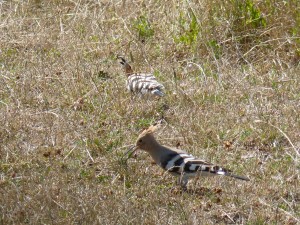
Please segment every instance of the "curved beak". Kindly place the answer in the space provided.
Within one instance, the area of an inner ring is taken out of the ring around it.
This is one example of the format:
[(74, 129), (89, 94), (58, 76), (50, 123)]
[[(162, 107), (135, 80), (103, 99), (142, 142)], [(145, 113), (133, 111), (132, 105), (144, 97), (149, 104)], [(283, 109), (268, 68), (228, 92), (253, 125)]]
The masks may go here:
[(126, 151), (122, 157), (123, 160), (127, 154), (128, 156), (129, 157), (125, 160), (129, 159), (138, 148), (138, 147), (134, 145), (134, 146), (131, 147), (127, 150), (129, 151)]

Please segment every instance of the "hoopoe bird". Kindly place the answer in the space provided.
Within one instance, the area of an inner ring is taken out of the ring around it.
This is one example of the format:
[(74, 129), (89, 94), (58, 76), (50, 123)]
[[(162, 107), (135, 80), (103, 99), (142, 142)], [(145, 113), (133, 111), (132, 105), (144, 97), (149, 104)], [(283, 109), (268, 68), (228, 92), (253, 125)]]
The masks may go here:
[(128, 151), (127, 153), (131, 151), (132, 153), (138, 149), (148, 152), (153, 159), (160, 167), (169, 172), (173, 175), (178, 176), (178, 180), (182, 187), (185, 188), (190, 178), (201, 176), (211, 176), (222, 175), (231, 177), (242, 180), (248, 181), (250, 180), (246, 177), (233, 174), (232, 171), (205, 161), (199, 159), (193, 156), (182, 150), (170, 147), (164, 146), (158, 143), (155, 138), (153, 134), (157, 129), (159, 125), (152, 125), (147, 129), (145, 130), (139, 135), (135, 146)]
[(117, 58), (121, 60), (120, 62), (122, 65), (127, 76), (127, 80), (126, 83), (127, 89), (131, 92), (136, 93), (143, 96), (144, 95), (151, 95), (160, 97), (164, 96), (164, 95), (163, 91), (164, 87), (161, 83), (158, 82), (153, 74), (139, 73), (134, 73), (131, 67), (128, 63), (123, 57), (119, 56)]

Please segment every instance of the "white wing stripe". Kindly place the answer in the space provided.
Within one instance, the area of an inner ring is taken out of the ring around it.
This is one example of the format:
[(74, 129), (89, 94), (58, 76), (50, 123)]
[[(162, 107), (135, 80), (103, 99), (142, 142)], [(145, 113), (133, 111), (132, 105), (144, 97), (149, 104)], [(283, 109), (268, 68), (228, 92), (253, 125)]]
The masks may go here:
[(158, 82), (157, 81), (155, 77), (151, 74), (131, 74), (127, 79), (127, 88), (129, 91), (145, 94), (149, 93), (155, 95), (162, 96), (164, 95), (162, 91), (163, 88), (164, 90), (164, 86)]
[(169, 161), (168, 162), (165, 168), (167, 170), (168, 170), (174, 167), (174, 163), (179, 159), (182, 157), (179, 153), (178, 155), (177, 155)]

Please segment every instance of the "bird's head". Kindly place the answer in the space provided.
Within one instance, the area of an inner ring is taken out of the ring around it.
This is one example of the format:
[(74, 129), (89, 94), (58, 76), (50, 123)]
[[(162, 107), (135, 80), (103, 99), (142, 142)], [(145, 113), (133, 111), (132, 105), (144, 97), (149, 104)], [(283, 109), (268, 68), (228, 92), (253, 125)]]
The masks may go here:
[(124, 154), (126, 155), (129, 153), (131, 155), (137, 150), (139, 149), (145, 151), (150, 152), (153, 145), (157, 144), (157, 142), (154, 136), (154, 132), (159, 128), (162, 122), (163, 121), (159, 121), (143, 131), (138, 137), (134, 146), (133, 146)]
[(123, 57), (119, 56), (117, 56), (117, 59), (121, 60), (119, 61), (120, 63), (123, 67), (126, 74), (129, 75), (133, 73), (133, 71), (131, 67)]
[(149, 147), (151, 144), (152, 143), (156, 141), (154, 137), (153, 133), (148, 127), (148, 129), (143, 131), (138, 137), (136, 143), (136, 148), (139, 149), (146, 151), (147, 151)]
[(146, 151), (148, 151), (151, 147), (152, 146), (157, 143), (156, 138), (155, 140), (154, 134), (160, 127), (162, 123), (162, 120), (159, 121), (152, 125), (148, 128), (143, 131), (138, 137), (136, 143), (136, 148), (139, 149)]

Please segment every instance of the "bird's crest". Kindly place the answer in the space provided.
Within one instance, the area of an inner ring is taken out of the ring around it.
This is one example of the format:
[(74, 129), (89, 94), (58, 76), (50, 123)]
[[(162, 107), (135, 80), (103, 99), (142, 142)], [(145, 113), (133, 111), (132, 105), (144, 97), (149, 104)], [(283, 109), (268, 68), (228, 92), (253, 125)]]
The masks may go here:
[(121, 56), (117, 56), (117, 60), (118, 59), (122, 60), (119, 62), (123, 65), (125, 65), (127, 63), (125, 59)]
[(162, 119), (158, 121), (153, 124), (142, 132), (139, 136), (143, 136), (147, 134), (152, 134), (161, 128), (162, 122), (163, 124), (163, 119)]
[(120, 56), (117, 56), (117, 59), (120, 59), (120, 65), (121, 63), (123, 67), (125, 71), (125, 72), (128, 76), (133, 73), (133, 71), (131, 67), (127, 62), (124, 57)]

